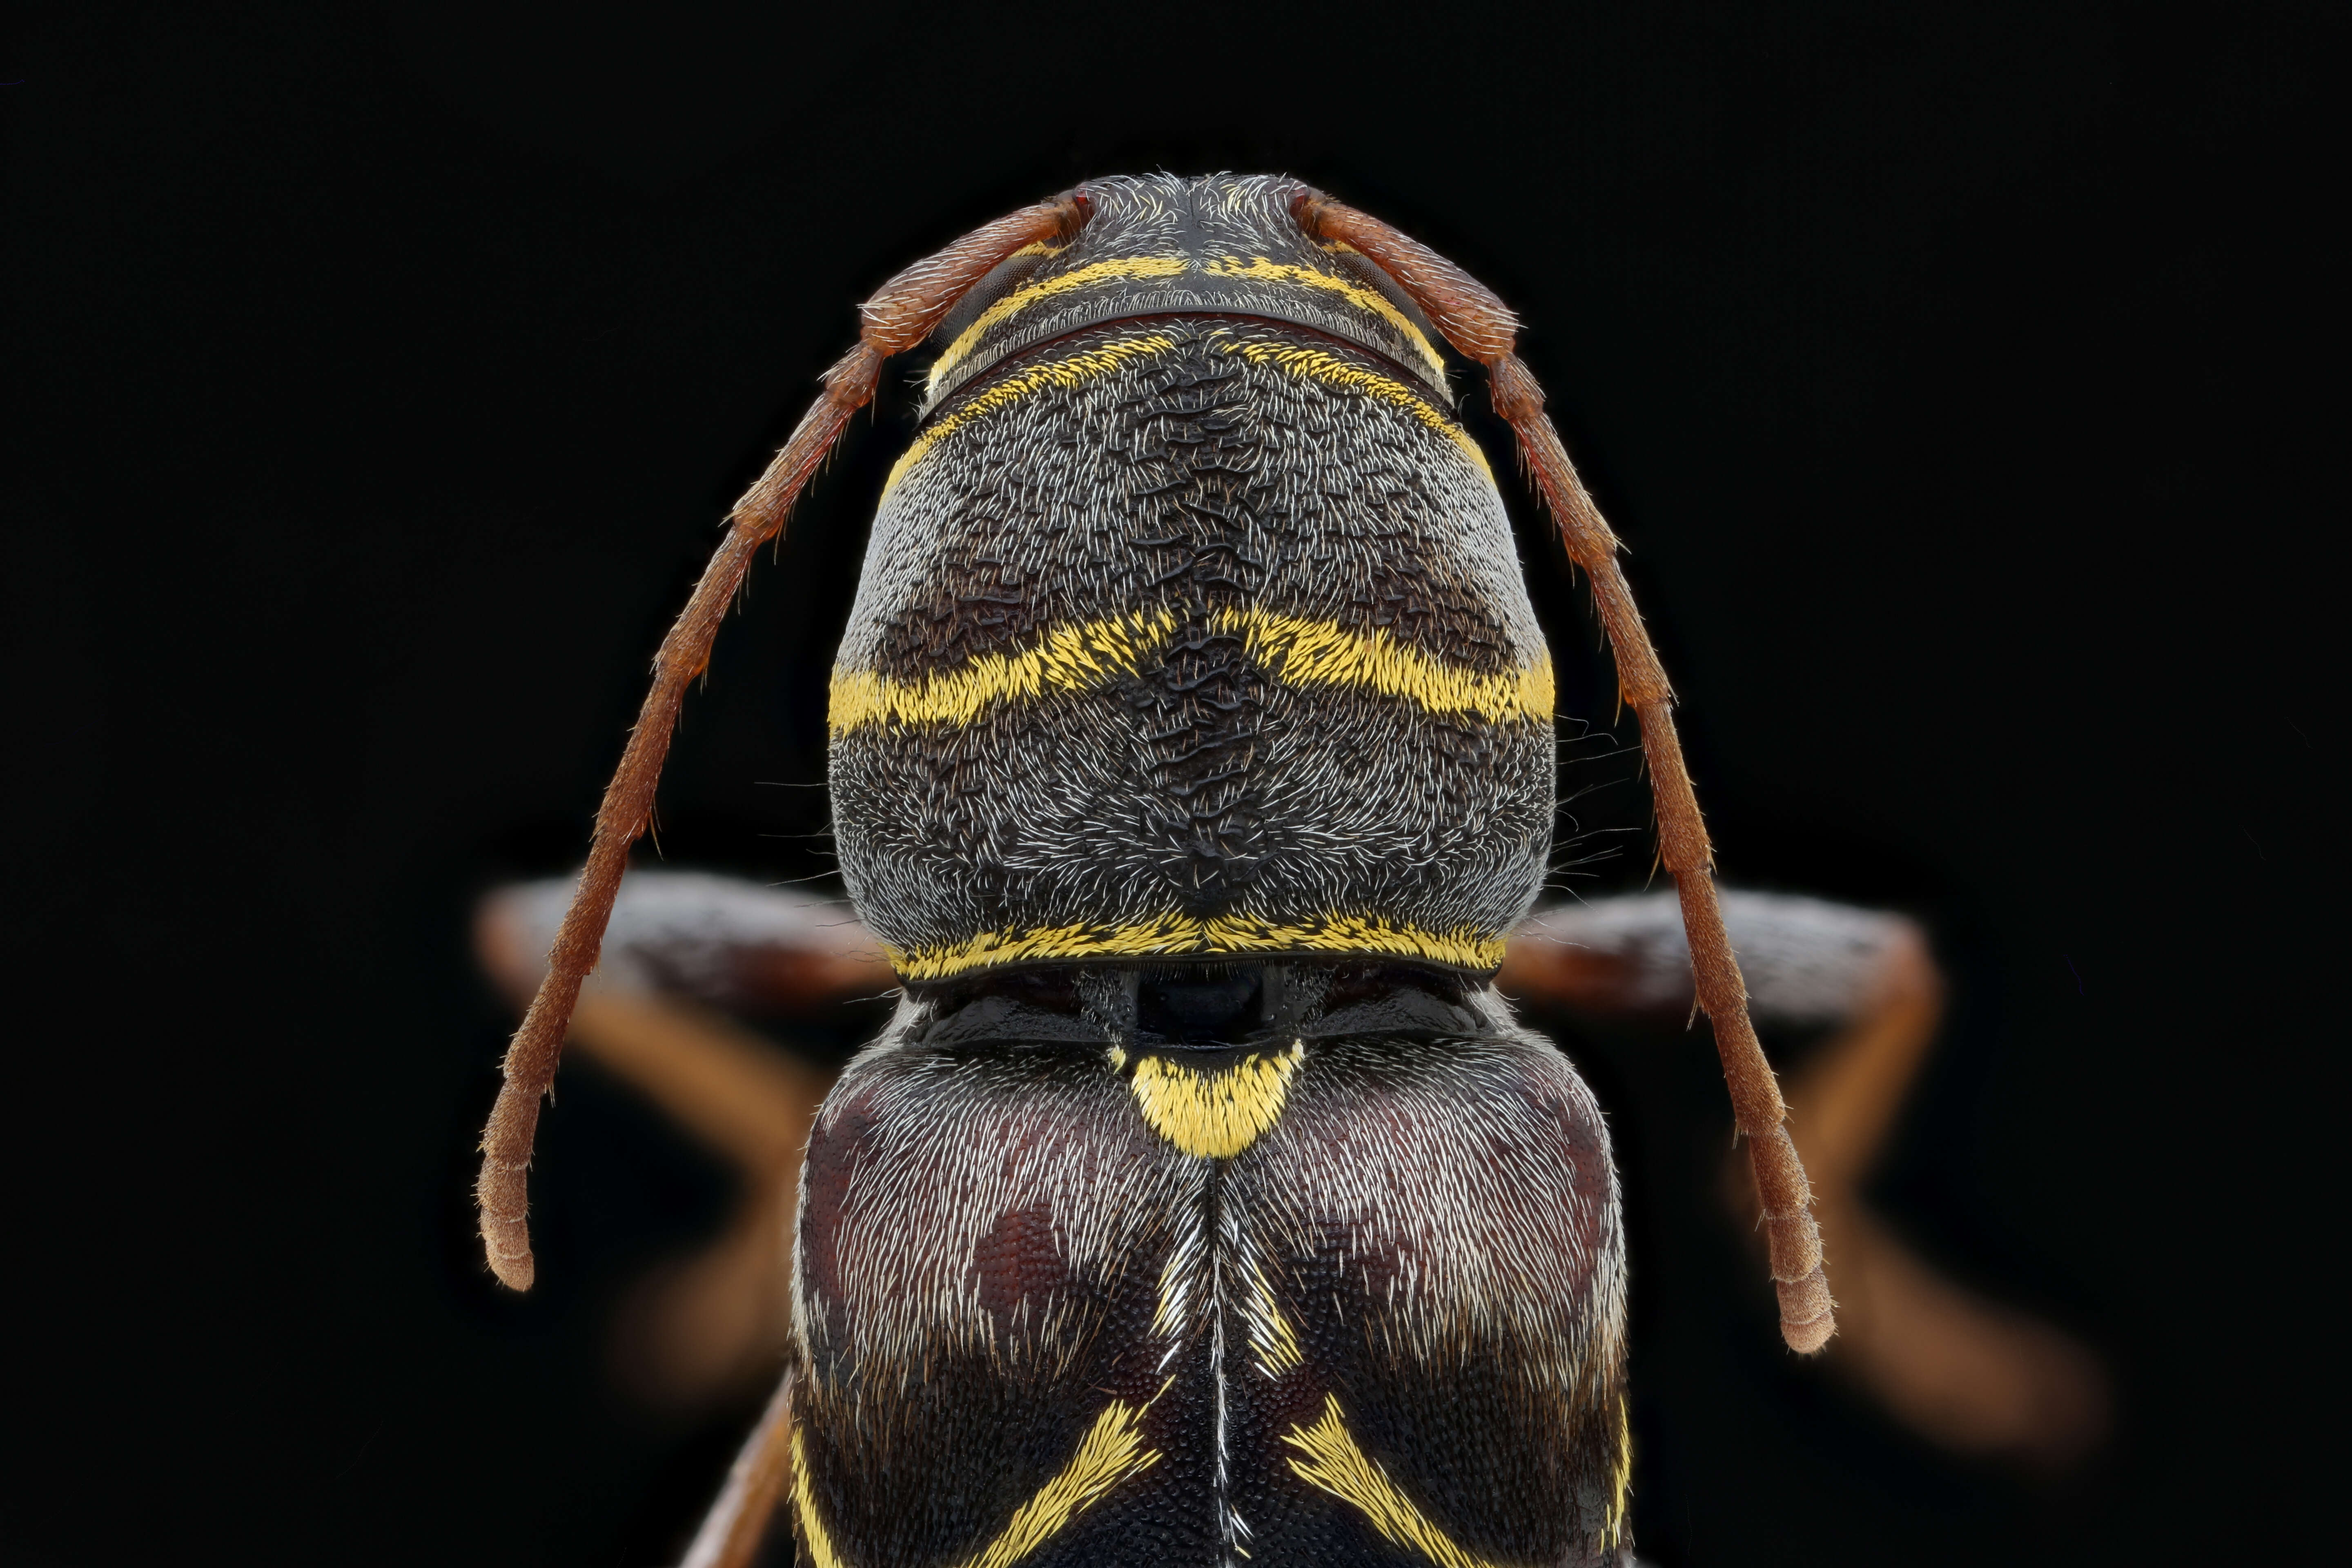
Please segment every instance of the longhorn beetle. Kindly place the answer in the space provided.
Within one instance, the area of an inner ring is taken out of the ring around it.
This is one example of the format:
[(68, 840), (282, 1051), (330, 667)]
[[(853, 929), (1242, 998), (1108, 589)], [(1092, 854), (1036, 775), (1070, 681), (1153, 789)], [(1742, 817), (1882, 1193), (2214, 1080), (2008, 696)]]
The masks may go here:
[(1513, 350), (1515, 316), (1475, 279), (1390, 226), (1283, 176), (1101, 178), (983, 226), (886, 283), (815, 405), (751, 491), (657, 656), (655, 680), (598, 814), (589, 860), (505, 1066), (477, 1191), (490, 1268), (516, 1289), (533, 1280), (524, 1187), (540, 1105), (654, 793), (681, 700), (750, 565), (895, 353), (937, 342), (915, 441), (889, 475), (832, 683), (830, 775), (840, 864), (855, 904), (904, 985), (895, 1018), (830, 1092), (801, 1180), (790, 1371), (697, 1553), (740, 1562), (782, 1492), (805, 1562), (833, 1567), (1097, 1563), (1590, 1563), (1628, 1555), (1623, 1240), (1602, 1117), (1566, 1058), (1515, 1024), (1489, 981), (1544, 878), (1554, 812), (1553, 678), (1488, 461), (1456, 418), (1438, 342), (1478, 365), (1595, 603), (1642, 735), (1660, 844), (1762, 1203), (1785, 1342), (1811, 1353), (1834, 1328), (1807, 1184), (1747, 1009), (1662, 671), (1596, 511)]

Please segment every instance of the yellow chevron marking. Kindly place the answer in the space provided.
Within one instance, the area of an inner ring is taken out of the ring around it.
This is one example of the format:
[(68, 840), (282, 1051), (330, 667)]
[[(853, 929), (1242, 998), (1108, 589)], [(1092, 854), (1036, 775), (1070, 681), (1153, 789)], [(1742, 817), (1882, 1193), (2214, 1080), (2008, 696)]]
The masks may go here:
[(1386, 696), (1404, 698), (1433, 712), (1473, 714), (1489, 721), (1552, 719), (1556, 684), (1548, 652), (1524, 669), (1489, 675), (1441, 662), (1402, 643), (1384, 631), (1357, 632), (1336, 625), (1252, 610), (1221, 612), (1213, 622), (1220, 629), (1242, 634), (1252, 656), (1276, 679), (1291, 685), (1335, 684), (1365, 687)]
[(1024, 286), (990, 306), (944, 350), (928, 375), (927, 394), (934, 394), (942, 382), (971, 353), (989, 328), (1023, 311), (1037, 301), (1108, 279), (1176, 276), (1189, 270), (1185, 258), (1144, 256), (1101, 260), (1047, 279)]
[(1184, 1154), (1193, 1158), (1231, 1159), (1244, 1151), (1280, 1117), (1290, 1081), (1306, 1052), (1301, 1041), (1287, 1050), (1271, 1055), (1253, 1054), (1223, 1071), (1202, 1073), (1156, 1055), (1139, 1060), (1129, 1085), (1149, 1125)]
[(793, 1475), (793, 1501), (814, 1568), (845, 1568), (817, 1511), (810, 1469), (805, 1458), (803, 1435), (796, 1429), (791, 1437)]
[(966, 425), (997, 412), (1028, 395), (1046, 387), (1073, 388), (1135, 360), (1149, 357), (1175, 348), (1175, 340), (1163, 334), (1149, 334), (1113, 342), (1033, 367), (993, 384), (919, 435), (892, 468), (883, 493), (886, 500), (913, 466), (940, 441)]
[(1254, 363), (1268, 364), (1327, 385), (1360, 391), (1405, 411), (1421, 423), (1456, 444), (1492, 482), (1492, 473), (1483, 451), (1457, 422), (1403, 384), (1321, 350), (1266, 341), (1230, 340), (1219, 345), (1223, 353), (1237, 353)]
[(1380, 316), (1407, 338), (1416, 350), (1437, 385), (1444, 384), (1445, 364), (1418, 326), (1379, 291), (1311, 268), (1276, 262), (1263, 256), (1245, 259), (1236, 257), (1217, 258), (1205, 264), (1204, 270), (1214, 275), (1269, 281), (1297, 283), (1339, 294), (1358, 308)]
[(1281, 924), (1238, 913), (1202, 920), (1173, 913), (1137, 924), (1116, 927), (1086, 924), (982, 933), (959, 943), (909, 951), (884, 944), (885, 955), (901, 978), (918, 983), (944, 979), (980, 969), (1013, 963), (1118, 957), (1195, 957), (1311, 952), (1378, 953), (1422, 960), (1471, 971), (1492, 971), (1502, 963), (1506, 942), (1468, 928), (1439, 933), (1369, 916), (1331, 914), (1308, 923)]
[(1260, 1369), (1269, 1376), (1278, 1376), (1303, 1364), (1303, 1357), (1293, 1327), (1281, 1311), (1262, 1268), (1254, 1265), (1251, 1298), (1247, 1313), (1247, 1334)]
[(1017, 654), (983, 654), (953, 669), (910, 681), (895, 680), (872, 671), (836, 673), (831, 688), (828, 727), (835, 736), (876, 722), (967, 724), (992, 704), (1034, 698), (1048, 690), (1084, 690), (1137, 671), (1142, 660), (1163, 645), (1177, 627), (1176, 616), (1167, 610), (1147, 610), (1050, 629), (1037, 644)]
[(1294, 1426), (1281, 1440), (1306, 1456), (1286, 1460), (1290, 1469), (1301, 1479), (1360, 1510), (1387, 1540), (1416, 1549), (1442, 1568), (1497, 1568), (1490, 1560), (1474, 1555), (1455, 1543), (1418, 1509), (1377, 1464), (1364, 1454), (1346, 1428), (1337, 1397), (1328, 1394), (1322, 1417), (1310, 1427)]
[[(1179, 625), (1171, 610), (1143, 610), (1047, 630), (1034, 646), (1019, 653), (982, 655), (953, 669), (906, 681), (870, 671), (836, 671), (830, 689), (829, 729), (835, 737), (873, 723), (967, 725), (995, 703), (1032, 700), (1050, 690), (1085, 690), (1138, 672), (1143, 661), (1165, 645)], [(1249, 608), (1220, 610), (1210, 622), (1215, 630), (1242, 637), (1252, 657), (1274, 678), (1291, 685), (1349, 685), (1412, 701), (1431, 712), (1474, 715), (1489, 721), (1551, 721), (1556, 684), (1548, 652), (1520, 670), (1485, 674), (1448, 664), (1411, 648), (1383, 630), (1359, 632), (1338, 625)]]
[(1095, 1422), (1069, 1463), (1015, 1512), (1007, 1526), (966, 1564), (966, 1568), (1006, 1568), (1030, 1554), (1119, 1482), (1150, 1468), (1162, 1457), (1159, 1451), (1143, 1447), (1138, 1422), (1145, 1407), (1114, 1401)]

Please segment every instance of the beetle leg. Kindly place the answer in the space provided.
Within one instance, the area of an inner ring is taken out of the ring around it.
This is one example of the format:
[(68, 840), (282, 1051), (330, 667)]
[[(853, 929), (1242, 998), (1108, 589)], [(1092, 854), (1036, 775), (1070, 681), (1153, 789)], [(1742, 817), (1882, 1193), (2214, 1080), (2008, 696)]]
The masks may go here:
[(2009, 1454), (2041, 1468), (2061, 1468), (2095, 1447), (2105, 1428), (2106, 1400), (2104, 1373), (2089, 1350), (2049, 1324), (1965, 1289), (1923, 1260), (1865, 1202), (1861, 1190), (1928, 1054), (1943, 1009), (1944, 983), (1918, 928), (1899, 917), (1882, 917), (1891, 930), (1852, 998), (1851, 1017), (1791, 1075), (1788, 1099), (1800, 1149), (1818, 1184), (1822, 1227), (1839, 1254), (1845, 1323), (1833, 1359), (1899, 1419), (1948, 1449)]
[[(2053, 1468), (2080, 1456), (2096, 1442), (2105, 1424), (2105, 1381), (2092, 1352), (2052, 1326), (1963, 1289), (1920, 1258), (1871, 1208), (1861, 1194), (1932, 1045), (1941, 1016), (1945, 984), (1921, 930), (1907, 918), (1807, 899), (1726, 891), (1722, 904), (1763, 1023), (1833, 1029), (1793, 1072), (1788, 1094), (1791, 1131), (1814, 1186), (1822, 1228), (1840, 1258), (1843, 1327), (1831, 1358), (1904, 1423), (1945, 1447), (1965, 1452), (2008, 1453)], [(1681, 1019), (1693, 1000), (1686, 949), (1671, 898), (1635, 895), (1539, 911), (1513, 938), (1497, 984), (1513, 994), (1592, 1015)], [(1754, 1189), (1741, 1177), (1733, 1202), (1752, 1213)]]
[(795, 1376), (788, 1371), (777, 1388), (759, 1423), (734, 1462), (725, 1486), (680, 1562), (680, 1568), (747, 1568), (759, 1551), (778, 1501), (793, 1478), (791, 1407)]
[[(614, 1349), (623, 1376), (646, 1396), (666, 1404), (691, 1403), (771, 1371), (790, 1331), (786, 1258), (802, 1155), (816, 1109), (835, 1076), (711, 1010), (732, 1007), (817, 1014), (893, 984), (867, 933), (834, 901), (706, 874), (646, 870), (626, 879), (607, 928), (604, 964), (583, 988), (567, 1040), (645, 1095), (688, 1133), (737, 1167), (744, 1196), (723, 1234), (699, 1255), (665, 1267), (635, 1289), (615, 1326)], [(541, 982), (549, 942), (572, 892), (569, 879), (553, 879), (494, 889), (477, 910), (475, 947), (485, 972), (520, 1006)]]
[(1784, 1126), (1786, 1107), (1748, 1015), (1745, 985), (1724, 926), (1713, 878), (1712, 850), (1672, 722), (1672, 692), (1615, 558), (1620, 544), (1586, 491), (1543, 408), (1541, 389), (1512, 352), (1518, 321), (1496, 295), (1453, 263), (1383, 222), (1303, 187), (1293, 203), (1298, 223), (1312, 238), (1354, 248), (1392, 277), (1457, 351), (1488, 369), (1492, 404), (1517, 433), (1522, 455), (1553, 513), (1570, 560), (1585, 570), (1616, 661), (1622, 700), (1636, 710), (1651, 776), (1662, 860), (1674, 878), (1686, 928), (1698, 1001), (1712, 1023), (1740, 1135), (1745, 1138), (1763, 1202), (1784, 1340), (1800, 1353), (1818, 1351), (1834, 1332), (1835, 1323), (1805, 1171)]
[(733, 509), (728, 532), (656, 656), (653, 683), (597, 814), (588, 862), (554, 942), (547, 973), (504, 1058), (502, 1086), (485, 1131), (477, 1194), (488, 1261), (501, 1281), (515, 1289), (529, 1289), (535, 1271), (527, 1223), (528, 1170), (541, 1100), (553, 1080), (565, 1032), (585, 976), (594, 968), (631, 843), (644, 831), (687, 685), (706, 668), (716, 634), (760, 547), (781, 533), (791, 507), (852, 416), (872, 397), (885, 359), (919, 343), (971, 286), (1024, 246), (1071, 232), (1085, 220), (1086, 200), (1075, 195), (1032, 206), (990, 224), (898, 275), (860, 309), (864, 322), (858, 345), (824, 375), (824, 391), (768, 468)]
[[(625, 879), (606, 927), (603, 962), (585, 995), (599, 988), (686, 998), (722, 1011), (820, 1018), (834, 1015), (842, 1004), (889, 992), (898, 983), (877, 942), (843, 900), (713, 874), (639, 868)], [(485, 896), (476, 912), (476, 952), (486, 973), (521, 1007), (546, 976), (548, 951), (573, 889), (571, 878), (503, 885)]]

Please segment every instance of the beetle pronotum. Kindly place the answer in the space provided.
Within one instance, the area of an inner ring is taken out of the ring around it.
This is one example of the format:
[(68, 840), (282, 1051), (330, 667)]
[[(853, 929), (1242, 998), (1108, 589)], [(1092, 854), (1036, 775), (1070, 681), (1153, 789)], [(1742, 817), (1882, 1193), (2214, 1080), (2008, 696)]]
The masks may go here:
[(679, 706), (747, 570), (894, 354), (942, 339), (918, 438), (891, 477), (833, 686), (834, 809), (850, 891), (908, 988), (897, 1019), (826, 1101), (801, 1188), (793, 1364), (719, 1534), (741, 1536), (786, 1475), (803, 1545), (816, 1563), (1108, 1561), (1137, 1550), (1226, 1562), (1280, 1541), (1298, 1561), (1597, 1561), (1623, 1551), (1622, 1247), (1604, 1128), (1566, 1059), (1515, 1026), (1486, 982), (1540, 884), (1551, 824), (1551, 678), (1486, 461), (1455, 419), (1432, 333), (1489, 373), (1491, 395), (1591, 593), (1642, 735), (1666, 868), (1760, 1195), (1786, 1342), (1815, 1352), (1834, 1330), (1810, 1195), (1719, 911), (1710, 847), (1674, 731), (1671, 693), (1595, 510), (1513, 350), (1517, 321), (1485, 286), (1391, 226), (1286, 178), (1098, 180), (987, 226), (889, 280), (815, 405), (752, 489), (664, 646), (486, 1132), (478, 1194), (490, 1267), (517, 1289), (532, 1283), (525, 1181), (540, 1104), (653, 796)]

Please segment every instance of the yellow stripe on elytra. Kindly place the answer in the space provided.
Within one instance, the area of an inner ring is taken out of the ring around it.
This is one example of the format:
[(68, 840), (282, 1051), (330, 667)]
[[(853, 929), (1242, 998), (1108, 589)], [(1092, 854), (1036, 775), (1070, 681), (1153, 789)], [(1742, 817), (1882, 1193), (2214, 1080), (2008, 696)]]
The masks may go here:
[(951, 670), (914, 680), (896, 680), (869, 670), (835, 675), (831, 689), (828, 726), (836, 736), (874, 722), (966, 724), (992, 704), (1035, 698), (1048, 690), (1083, 690), (1137, 671), (1142, 660), (1164, 644), (1177, 627), (1174, 614), (1165, 610), (1145, 610), (1049, 630), (1037, 644), (1019, 653), (982, 655)]
[(1627, 1510), (1633, 1460), (1628, 1409), (1624, 1396), (1621, 1394), (1618, 1400), (1617, 1447), (1612, 1468), (1612, 1496), (1603, 1530), (1603, 1547), (1612, 1549), (1619, 1544)]
[(1288, 1086), (1304, 1055), (1304, 1043), (1296, 1043), (1288, 1050), (1272, 1055), (1253, 1054), (1223, 1071), (1202, 1073), (1156, 1055), (1140, 1059), (1128, 1083), (1147, 1123), (1182, 1153), (1194, 1158), (1230, 1159), (1241, 1153), (1280, 1118)]
[(1476, 971), (1495, 970), (1504, 959), (1505, 939), (1485, 936), (1469, 928), (1441, 933), (1367, 916), (1330, 915), (1311, 922), (1278, 923), (1245, 915), (1228, 915), (1202, 920), (1173, 913), (1127, 926), (1078, 925), (982, 933), (960, 943), (910, 950), (884, 945), (885, 955), (903, 980), (937, 981), (980, 969), (1018, 963), (1068, 962), (1101, 958), (1181, 957), (1316, 952), (1391, 955)]
[(927, 393), (933, 394), (950, 374), (968, 356), (989, 329), (1043, 300), (1111, 279), (1180, 276), (1190, 267), (1185, 258), (1147, 256), (1106, 259), (1075, 268), (1069, 272), (1020, 288), (987, 308), (944, 350), (928, 375)]
[(1365, 1455), (1347, 1429), (1336, 1396), (1328, 1395), (1322, 1417), (1311, 1426), (1294, 1426), (1281, 1440), (1305, 1456), (1287, 1459), (1288, 1468), (1303, 1480), (1354, 1506), (1364, 1514), (1385, 1539), (1416, 1549), (1441, 1568), (1496, 1568), (1490, 1560), (1475, 1555), (1459, 1546), (1417, 1508), (1377, 1464)]
[(1025, 370), (989, 387), (921, 434), (894, 465), (884, 488), (886, 499), (915, 464), (941, 440), (969, 423), (993, 414), (1034, 393), (1048, 387), (1071, 389), (1130, 362), (1169, 351), (1176, 346), (1174, 338), (1155, 333), (1109, 342)]
[(816, 1510), (811, 1470), (805, 1459), (803, 1435), (796, 1429), (792, 1436), (793, 1481), (793, 1501), (811, 1561), (815, 1568), (845, 1568)]
[(1076, 1516), (1124, 1479), (1150, 1468), (1162, 1457), (1158, 1450), (1144, 1448), (1138, 1424), (1144, 1407), (1114, 1401), (1093, 1424), (1072, 1459), (1014, 1513), (1005, 1529), (966, 1563), (966, 1568), (1009, 1568), (1055, 1535)]
[(1223, 353), (1237, 353), (1254, 363), (1267, 364), (1326, 385), (1358, 390), (1399, 408), (1458, 446), (1492, 481), (1492, 471), (1480, 447), (1456, 421), (1403, 384), (1322, 350), (1270, 341), (1233, 339), (1219, 344)]
[(1388, 299), (1376, 290), (1315, 268), (1278, 262), (1261, 256), (1245, 259), (1234, 257), (1213, 259), (1202, 268), (1213, 275), (1300, 284), (1339, 294), (1357, 307), (1382, 318), (1414, 347), (1437, 385), (1444, 385), (1444, 363), (1422, 331)]
[[(830, 688), (829, 729), (835, 737), (873, 723), (968, 725), (994, 704), (1032, 700), (1050, 690), (1086, 690), (1139, 671), (1143, 661), (1172, 637), (1179, 623), (1171, 610), (1145, 610), (1048, 629), (1035, 645), (1018, 653), (982, 655), (950, 670), (904, 681), (872, 671), (837, 671)], [(1556, 683), (1548, 652), (1522, 669), (1492, 673), (1470, 670), (1428, 657), (1378, 628), (1366, 632), (1252, 607), (1220, 610), (1210, 619), (1213, 630), (1242, 637), (1250, 654), (1272, 678), (1290, 685), (1348, 685), (1412, 701), (1432, 713), (1472, 715), (1491, 721), (1551, 720)]]

